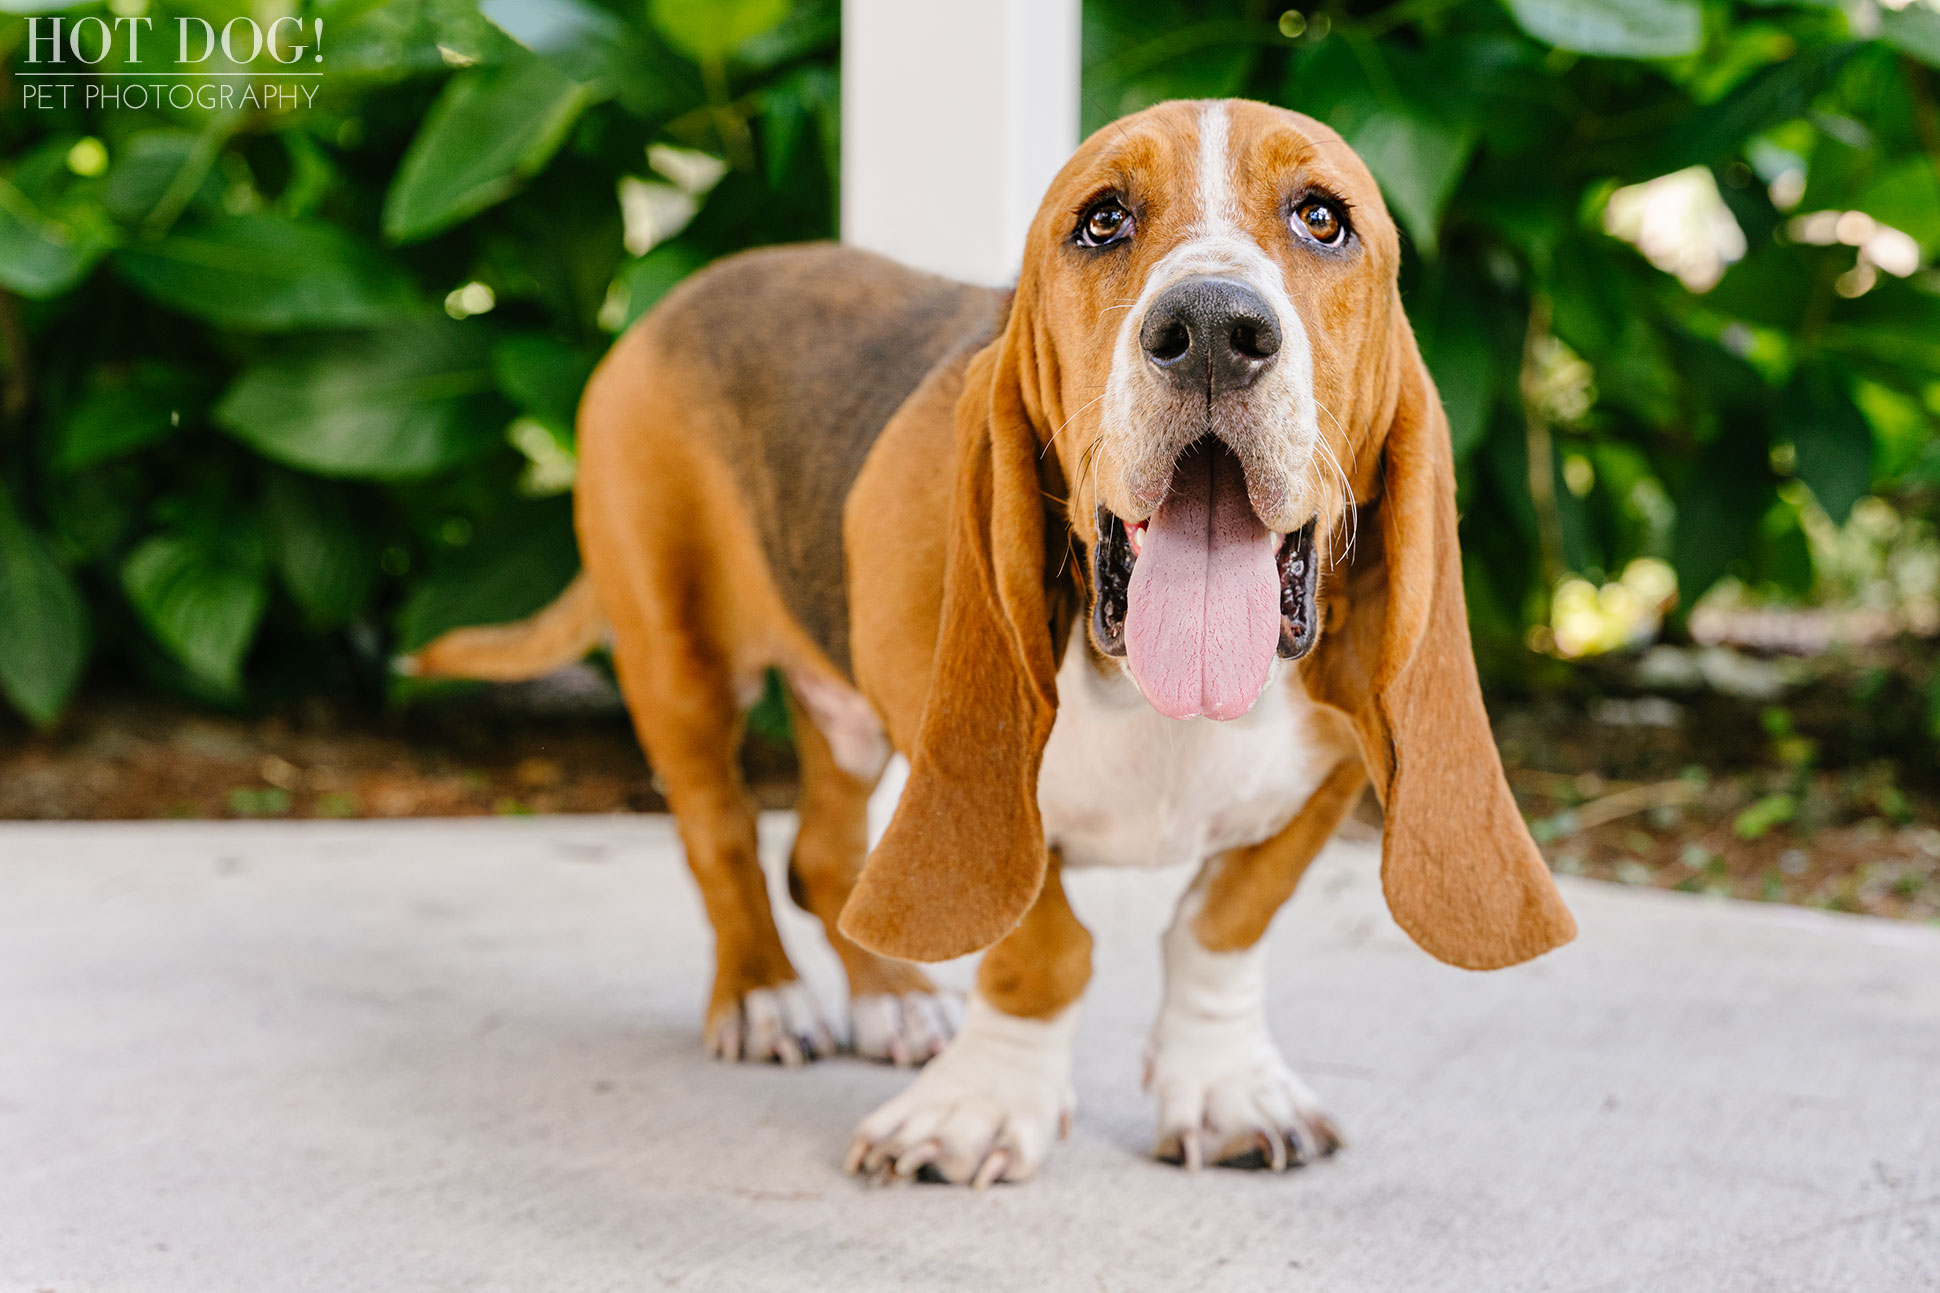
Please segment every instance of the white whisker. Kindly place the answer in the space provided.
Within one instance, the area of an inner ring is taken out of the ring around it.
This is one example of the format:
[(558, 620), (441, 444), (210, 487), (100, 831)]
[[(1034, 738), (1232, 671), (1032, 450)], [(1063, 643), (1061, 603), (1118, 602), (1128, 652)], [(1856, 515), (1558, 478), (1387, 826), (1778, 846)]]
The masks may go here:
[[(1343, 506), (1349, 526), (1349, 536), (1347, 552), (1350, 562), (1358, 540), (1358, 511), (1354, 504), (1351, 484), (1341, 467), (1335, 454), (1324, 437), (1316, 437), (1316, 445), (1330, 467), (1340, 487)], [(1334, 553), (1330, 562), (1331, 568), (1339, 568), (1340, 554)]]
[[(1325, 454), (1341, 487), (1343, 507), (1348, 514), (1350, 533), (1347, 551), (1350, 562), (1358, 540), (1358, 510), (1356, 506), (1351, 483), (1331, 448), (1322, 436), (1316, 436), (1316, 442)], [(1350, 449), (1350, 454), (1354, 453), (1352, 442), (1336, 415), (1316, 396), (1314, 401), (1316, 407), (1330, 419)], [(1337, 555), (1330, 564), (1337, 568), (1340, 560)]]
[(1350, 455), (1358, 466), (1358, 454), (1354, 444), (1353, 438), (1349, 436), (1336, 416), (1316, 396), (1314, 400), (1316, 407), (1326, 414), (1336, 427), (1350, 451)]
[(1104, 398), (1104, 394), (1101, 393), (1067, 417), (1047, 441), (1044, 447), (1040, 452), (1040, 460), (1048, 452), (1057, 438), (1071, 422), (1089, 408)]

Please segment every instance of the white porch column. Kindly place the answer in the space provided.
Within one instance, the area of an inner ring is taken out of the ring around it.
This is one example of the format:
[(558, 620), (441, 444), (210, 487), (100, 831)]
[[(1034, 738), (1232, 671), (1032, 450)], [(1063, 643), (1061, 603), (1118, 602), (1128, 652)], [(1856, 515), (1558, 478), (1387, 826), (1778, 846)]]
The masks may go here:
[(1015, 282), (1027, 227), (1050, 181), (1079, 141), (1080, 0), (843, 0), (841, 228), (842, 240), (932, 271), (992, 286)]

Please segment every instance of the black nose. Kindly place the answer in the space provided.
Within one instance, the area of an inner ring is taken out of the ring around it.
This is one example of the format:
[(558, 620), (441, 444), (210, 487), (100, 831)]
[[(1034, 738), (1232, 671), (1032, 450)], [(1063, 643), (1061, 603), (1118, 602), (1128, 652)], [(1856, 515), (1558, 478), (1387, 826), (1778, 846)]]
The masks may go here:
[(1212, 396), (1243, 389), (1270, 365), (1282, 341), (1273, 310), (1253, 289), (1233, 279), (1199, 276), (1186, 279), (1167, 289), (1152, 305), (1140, 330), (1140, 341), (1149, 362), (1179, 388)]

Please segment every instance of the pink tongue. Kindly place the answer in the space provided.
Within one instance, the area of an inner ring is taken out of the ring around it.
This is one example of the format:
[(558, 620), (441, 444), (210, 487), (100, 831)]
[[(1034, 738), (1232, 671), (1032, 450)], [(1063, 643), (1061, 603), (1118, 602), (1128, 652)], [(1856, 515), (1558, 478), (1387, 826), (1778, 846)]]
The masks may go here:
[(1179, 463), (1167, 500), (1149, 522), (1132, 574), (1125, 634), (1129, 667), (1148, 701), (1167, 717), (1235, 719), (1250, 710), (1266, 683), (1280, 635), (1279, 582), (1270, 535), (1248, 504), (1242, 470), (1236, 458), (1222, 446), (1190, 453)]

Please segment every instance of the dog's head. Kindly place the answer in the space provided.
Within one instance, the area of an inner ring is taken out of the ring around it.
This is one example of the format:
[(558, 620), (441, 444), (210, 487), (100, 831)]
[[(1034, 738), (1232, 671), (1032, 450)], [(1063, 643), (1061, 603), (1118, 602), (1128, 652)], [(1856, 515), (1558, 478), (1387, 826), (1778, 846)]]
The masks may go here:
[(970, 363), (958, 411), (956, 488), (937, 656), (904, 801), (856, 889), (843, 923), (856, 940), (893, 955), (932, 960), (988, 945), (1017, 923), (1040, 887), (1047, 853), (1035, 802), (1038, 765), (1055, 713), (1061, 610), (1085, 614), (1093, 647), (1124, 665), (1154, 708), (1174, 719), (1233, 719), (1252, 708), (1282, 659), (1298, 659), (1308, 693), (1350, 715), (1387, 818), (1383, 882), (1395, 918), (1435, 956), (1475, 968), (1515, 963), (1565, 942), (1574, 930), (1508, 792), (1480, 701), (1462, 600), (1447, 422), (1399, 303), (1399, 238), (1372, 175), (1336, 133), (1312, 119), (1254, 102), (1163, 103), (1093, 134), (1055, 179), (1032, 226), (1006, 330)]

